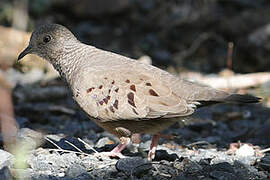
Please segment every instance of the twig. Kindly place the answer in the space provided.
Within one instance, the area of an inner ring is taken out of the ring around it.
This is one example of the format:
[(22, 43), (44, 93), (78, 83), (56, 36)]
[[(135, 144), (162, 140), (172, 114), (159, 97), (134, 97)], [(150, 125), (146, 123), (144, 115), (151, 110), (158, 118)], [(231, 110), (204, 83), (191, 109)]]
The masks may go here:
[(73, 153), (83, 155), (89, 156), (92, 154), (86, 154), (88, 153), (74, 151), (70, 150), (60, 149), (46, 149), (49, 151), (63, 152)]
[(227, 61), (227, 68), (231, 70), (232, 70), (232, 58), (234, 43), (233, 42), (229, 42), (228, 44), (228, 48)]
[(191, 147), (196, 145), (205, 144), (209, 146), (214, 146), (212, 144), (206, 141), (199, 141), (197, 142), (196, 142), (186, 145), (187, 147)]
[(260, 153), (264, 153), (270, 151), (270, 148), (267, 148), (259, 151)]
[(117, 163), (113, 162), (111, 163), (109, 163), (104, 165), (98, 166), (98, 169), (101, 169), (108, 166), (115, 165)]
[(46, 140), (55, 146), (59, 149), (61, 150), (65, 150), (63, 149), (55, 143), (50, 139), (46, 137), (45, 136), (45, 140)]
[(78, 140), (84, 144), (84, 145), (92, 150), (96, 153), (100, 153), (97, 151), (92, 147), (81, 139), (79, 137)]
[(66, 140), (65, 141), (65, 142), (73, 147), (80, 152), (84, 152), (82, 151), (78, 148), (78, 147)]

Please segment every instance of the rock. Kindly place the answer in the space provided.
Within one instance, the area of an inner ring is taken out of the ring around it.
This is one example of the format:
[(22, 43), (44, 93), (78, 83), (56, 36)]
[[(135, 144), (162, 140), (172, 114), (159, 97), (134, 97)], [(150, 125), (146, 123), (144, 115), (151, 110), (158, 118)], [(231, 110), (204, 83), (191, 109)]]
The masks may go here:
[(242, 145), (239, 149), (237, 149), (235, 153), (236, 153), (236, 156), (253, 156), (255, 154), (255, 150), (250, 145), (246, 144)]
[(156, 151), (156, 155), (154, 159), (154, 160), (159, 161), (161, 160), (174, 161), (179, 158), (178, 157), (174, 152), (174, 154), (170, 154), (165, 150), (158, 150)]
[(270, 169), (270, 156), (269, 155), (265, 155), (267, 156), (264, 156), (258, 164), (260, 168), (267, 170), (269, 173)]
[(0, 158), (1, 156), (0, 161), (0, 169), (1, 169), (6, 166), (10, 166), (12, 163), (12, 159), (13, 161), (14, 156), (8, 152), (5, 151), (0, 149)]
[(211, 172), (210, 173), (210, 177), (212, 177), (216, 179), (217, 180), (239, 180), (237, 176), (231, 173), (221, 171), (215, 170)]
[(95, 179), (94, 177), (87, 173), (83, 173), (81, 174), (75, 178), (77, 179), (75, 180), (82, 180)]
[(211, 168), (214, 170), (219, 171), (227, 172), (230, 173), (234, 173), (234, 170), (232, 165), (227, 162), (223, 162), (223, 163), (214, 164)]
[(30, 149), (34, 149), (38, 147), (38, 146), (42, 144), (43, 140), (43, 134), (34, 130), (27, 128), (23, 128), (18, 131), (17, 138), (19, 138), (19, 139), (21, 143), (27, 143), (27, 144)]
[(67, 169), (66, 174), (66, 176), (70, 177), (75, 178), (87, 172), (86, 168), (79, 164), (75, 164), (71, 166)]
[(100, 148), (104, 147), (106, 145), (110, 144), (114, 144), (114, 142), (107, 137), (102, 137), (104, 138), (99, 139), (95, 146), (95, 147)]
[(0, 169), (0, 176), (1, 180), (13, 180), (13, 178), (9, 169), (7, 166), (4, 166), (4, 167)]
[(188, 173), (190, 174), (194, 174), (202, 170), (202, 168), (198, 163), (191, 161), (187, 159), (184, 159), (183, 162), (183, 170)]
[(131, 157), (127, 158), (123, 158), (118, 160), (116, 164), (116, 169), (119, 171), (126, 172), (124, 173), (130, 174), (134, 171), (135, 171), (136, 168), (144, 164), (145, 164), (149, 163), (144, 159), (143, 159), (140, 157)]

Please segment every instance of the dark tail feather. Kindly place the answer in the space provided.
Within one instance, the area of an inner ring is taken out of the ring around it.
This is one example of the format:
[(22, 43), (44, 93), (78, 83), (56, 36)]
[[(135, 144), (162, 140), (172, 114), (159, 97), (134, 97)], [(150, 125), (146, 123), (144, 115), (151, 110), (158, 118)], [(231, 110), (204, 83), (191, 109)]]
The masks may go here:
[(199, 101), (200, 103), (201, 104), (197, 105), (198, 108), (214, 104), (223, 103), (232, 103), (241, 104), (252, 103), (256, 103), (260, 102), (261, 98), (246, 94), (245, 95), (237, 94), (231, 94), (227, 96), (227, 97), (204, 101)]
[(232, 94), (227, 97), (221, 100), (221, 102), (232, 103), (256, 103), (260, 102), (261, 98), (246, 94), (245, 95), (237, 94)]

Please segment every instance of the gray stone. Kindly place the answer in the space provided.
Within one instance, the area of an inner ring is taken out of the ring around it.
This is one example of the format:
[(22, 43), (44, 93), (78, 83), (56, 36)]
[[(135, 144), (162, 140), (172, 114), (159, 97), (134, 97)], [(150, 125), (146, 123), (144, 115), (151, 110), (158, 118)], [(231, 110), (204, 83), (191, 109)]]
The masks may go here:
[(140, 157), (129, 157), (131, 158), (127, 158), (119, 159), (117, 163), (116, 164), (116, 169), (118, 170), (126, 173), (129, 174), (133, 171), (138, 167), (144, 164), (145, 164), (149, 163), (144, 159), (143, 159)]
[(212, 171), (210, 174), (210, 176), (218, 180), (239, 180), (238, 177), (231, 173), (221, 171), (215, 170), (216, 171)]
[(66, 174), (68, 177), (72, 177), (75, 178), (87, 172), (86, 168), (79, 164), (76, 164), (72, 165), (67, 169)]
[(112, 144), (112, 139), (111, 141), (108, 137), (104, 137), (100, 139), (99, 139), (95, 146), (95, 147), (99, 148), (103, 147), (108, 144)]
[(6, 166), (4, 166), (4, 167), (0, 169), (0, 176), (1, 180), (12, 180), (13, 179), (10, 171), (8, 167)]
[(0, 158), (1, 156), (0, 161), (0, 169), (1, 169), (6, 166), (10, 166), (12, 163), (12, 159), (13, 161), (14, 156), (8, 152), (0, 149)]

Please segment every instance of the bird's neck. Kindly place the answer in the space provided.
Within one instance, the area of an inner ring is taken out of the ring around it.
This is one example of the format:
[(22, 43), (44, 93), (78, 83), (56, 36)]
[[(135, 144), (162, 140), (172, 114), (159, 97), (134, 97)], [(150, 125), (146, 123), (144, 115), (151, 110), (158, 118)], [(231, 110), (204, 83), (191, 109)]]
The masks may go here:
[(66, 48), (65, 52), (58, 56), (56, 62), (54, 59), (52, 63), (54, 67), (59, 73), (61, 77), (65, 79), (68, 83), (68, 84), (72, 84), (73, 83), (72, 78), (73, 77), (78, 73), (79, 69), (83, 67), (83, 65), (87, 59), (88, 58), (86, 58), (94, 47), (89, 46), (81, 43), (76, 44), (78, 45), (68, 48)]

